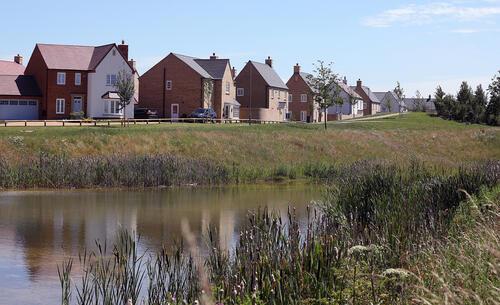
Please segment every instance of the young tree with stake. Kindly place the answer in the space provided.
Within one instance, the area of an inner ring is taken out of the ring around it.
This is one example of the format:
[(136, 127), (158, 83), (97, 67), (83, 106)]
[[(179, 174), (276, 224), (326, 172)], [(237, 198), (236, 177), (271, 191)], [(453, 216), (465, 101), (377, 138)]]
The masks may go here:
[(398, 111), (401, 115), (402, 108), (404, 103), (405, 93), (404, 95), (404, 90), (401, 86), (399, 81), (397, 81), (397, 84), (393, 91), (395, 92), (393, 93), (397, 96), (398, 100), (399, 107)]
[(126, 116), (126, 108), (132, 101), (134, 96), (135, 90), (135, 86), (133, 76), (125, 70), (121, 70), (118, 74), (116, 83), (115, 88), (119, 97), (119, 109), (122, 110), (123, 108), (123, 118), (122, 125), (123, 127), (125, 122)]
[(322, 61), (318, 60), (317, 64), (315, 64), (314, 74), (309, 77), (309, 80), (315, 94), (314, 99), (318, 106), (323, 112), (324, 116), (324, 123), (325, 131), (327, 128), (327, 108), (335, 104), (339, 104), (341, 99), (339, 95), (340, 93), (339, 86), (337, 85), (338, 79), (338, 75), (334, 73), (332, 67), (332, 63), (326, 64)]

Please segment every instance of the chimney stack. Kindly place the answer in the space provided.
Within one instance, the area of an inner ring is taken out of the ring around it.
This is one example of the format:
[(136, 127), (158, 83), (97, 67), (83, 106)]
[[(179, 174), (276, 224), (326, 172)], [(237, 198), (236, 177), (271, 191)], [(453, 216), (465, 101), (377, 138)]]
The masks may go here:
[(344, 84), (347, 85), (347, 80), (346, 76), (344, 76), (343, 81)]
[(132, 67), (134, 71), (132, 72), (136, 72), (137, 71), (136, 66), (136, 61), (132, 59), (129, 61), (130, 66)]
[(128, 47), (127, 43), (126, 45), (124, 40), (123, 39), (120, 45), (118, 45), (118, 49), (120, 52), (128, 62)]
[(362, 87), (362, 82), (359, 78), (357, 82), (357, 87), (360, 88)]
[(300, 68), (301, 68), (299, 64), (297, 63), (294, 67), (294, 73), (300, 73)]
[(270, 67), (272, 68), (272, 60), (270, 56), (267, 56), (269, 57), (265, 60), (265, 64), (266, 64)]
[(211, 57), (210, 55), (210, 60), (213, 60), (218, 59), (218, 56), (216, 56), (216, 53), (213, 53)]
[(232, 75), (233, 79), (237, 76), (236, 75), (237, 71), (235, 67), (234, 66), (231, 70)]
[(22, 56), (18, 54), (15, 56), (14, 57), (14, 62), (20, 65), (24, 64), (23, 63), (23, 56)]

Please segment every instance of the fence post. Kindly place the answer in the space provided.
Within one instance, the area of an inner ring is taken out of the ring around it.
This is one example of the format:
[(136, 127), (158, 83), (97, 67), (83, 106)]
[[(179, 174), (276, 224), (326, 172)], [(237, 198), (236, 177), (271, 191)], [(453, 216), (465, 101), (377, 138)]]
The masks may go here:
[(44, 120), (44, 127), (48, 126), (46, 124), (46, 120)]
[(62, 121), (62, 126), (65, 127), (65, 120)]
[(25, 127), (27, 127), (27, 121), (25, 119), (25, 123), (24, 121), (25, 124)]

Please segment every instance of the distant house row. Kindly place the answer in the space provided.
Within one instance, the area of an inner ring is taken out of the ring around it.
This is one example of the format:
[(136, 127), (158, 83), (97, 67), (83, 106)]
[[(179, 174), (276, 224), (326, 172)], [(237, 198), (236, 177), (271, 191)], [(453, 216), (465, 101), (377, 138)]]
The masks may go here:
[[(137, 73), (135, 60), (129, 59), (128, 45), (123, 41), (118, 45), (113, 43), (101, 46), (89, 46), (37, 44), (25, 68), (22, 56), (17, 55), (13, 61), (0, 61), (0, 120), (65, 119), (73, 117), (112, 118), (134, 118), (134, 107), (155, 110), (160, 118), (181, 118), (200, 108), (213, 108), (218, 119), (250, 119), (272, 121), (287, 121), (320, 122), (324, 120), (339, 120), (384, 112), (397, 112), (406, 110), (393, 92), (373, 92), (358, 79), (356, 86), (349, 86), (345, 76), (337, 85), (343, 104), (329, 107), (326, 116), (319, 110), (314, 98), (316, 94), (310, 80), (311, 75), (302, 71), (299, 64), (293, 65), (293, 73), (286, 84), (273, 68), (273, 60), (269, 56), (264, 62), (248, 61), (239, 73), (232, 67), (229, 59), (221, 59), (214, 54), (207, 58), (197, 58), (179, 54), (170, 53), (141, 76)], [(132, 107), (126, 108), (126, 114), (118, 105), (119, 98), (114, 85), (121, 70), (133, 75), (136, 89)]]

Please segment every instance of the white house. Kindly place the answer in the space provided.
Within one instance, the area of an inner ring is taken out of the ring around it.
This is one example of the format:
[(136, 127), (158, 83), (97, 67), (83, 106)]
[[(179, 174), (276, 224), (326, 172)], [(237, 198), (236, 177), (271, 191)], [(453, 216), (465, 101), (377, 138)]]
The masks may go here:
[(363, 101), (362, 97), (355, 92), (351, 87), (347, 85), (347, 79), (345, 78), (337, 83), (337, 88), (331, 90), (339, 90), (339, 96), (343, 101), (342, 105), (336, 105), (330, 106), (327, 110), (327, 116), (328, 120), (339, 120), (353, 118), (363, 116)]

